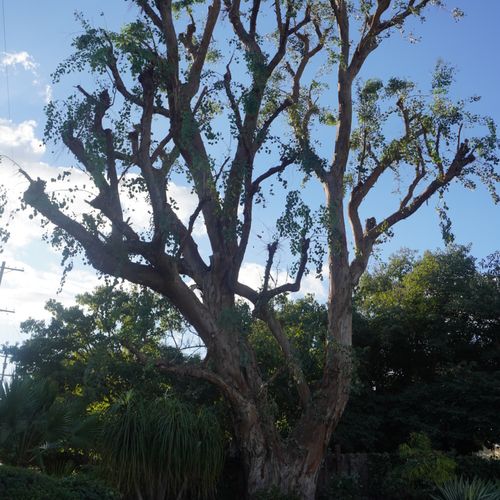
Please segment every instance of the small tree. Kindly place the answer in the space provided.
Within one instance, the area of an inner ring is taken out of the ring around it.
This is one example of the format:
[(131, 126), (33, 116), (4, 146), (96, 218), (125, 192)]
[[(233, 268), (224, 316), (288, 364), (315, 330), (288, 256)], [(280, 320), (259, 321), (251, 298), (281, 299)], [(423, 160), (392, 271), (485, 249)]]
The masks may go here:
[[(401, 79), (356, 81), (366, 59), (392, 31), (402, 28), (410, 17), (421, 17), (432, 5), (443, 6), (442, 0), (277, 1), (270, 4), (224, 0), (173, 2), (166, 0), (134, 0), (141, 13), (118, 34), (83, 23), (84, 33), (74, 40), (75, 54), (56, 71), (56, 80), (66, 74), (89, 70), (101, 80), (95, 93), (78, 86), (78, 92), (59, 107), (53, 103), (48, 110), (47, 139), (63, 141), (96, 186), (86, 214), (71, 214), (67, 202), (50, 194), (44, 182), (25, 175), (29, 183), (23, 200), (57, 227), (54, 239), (68, 257), (80, 247), (96, 270), (152, 288), (174, 304), (206, 345), (207, 359), (199, 366), (180, 365), (169, 359), (157, 360), (159, 370), (208, 380), (219, 388), (233, 409), (235, 435), (245, 465), (249, 495), (274, 485), (284, 492), (296, 491), (303, 499), (314, 497), (318, 472), (326, 447), (347, 403), (350, 383), (351, 293), (366, 267), (374, 245), (385, 238), (397, 223), (411, 216), (434, 195), (443, 196), (454, 178), (471, 188), (478, 177), (487, 184), (495, 198), (497, 140), (493, 123), (467, 112), (465, 100), (454, 104), (448, 94), (453, 77), (449, 68), (439, 63), (430, 93), (419, 93), (413, 83)], [(273, 300), (286, 293), (300, 290), (302, 278), (313, 265), (321, 269), (324, 254), (328, 254), (328, 333), (325, 340), (322, 378), (313, 391), (274, 311)], [(302, 412), (286, 441), (278, 433), (269, 394), (255, 355), (245, 335), (247, 320), (236, 303), (239, 296), (253, 304), (253, 316), (265, 323), (278, 343)], [(277, 235), (270, 240), (262, 285), (258, 290), (240, 283), (239, 274), (253, 236), (253, 215), (273, 178), (281, 180), (283, 213), (277, 220)], [(411, 175), (393, 212), (378, 221), (371, 217), (362, 225), (360, 206), (381, 178), (392, 173), (403, 182)], [(306, 181), (320, 183), (327, 197), (316, 211), (302, 200), (300, 191), (287, 188), (286, 170), (302, 171)], [(192, 187), (199, 203), (186, 224), (180, 219), (170, 195), (171, 178), (181, 178)], [(296, 262), (291, 281), (274, 286), (271, 274), (280, 239), (287, 239)], [(124, 199), (146, 193), (151, 213), (151, 228), (142, 232), (126, 217)], [(336, 125), (332, 160), (325, 159), (314, 141), (319, 128)], [(201, 251), (194, 229), (197, 218), (202, 216), (210, 250)], [(351, 224), (355, 249), (350, 260), (346, 216)], [(467, 137), (484, 124), (487, 134), (482, 138)], [(388, 137), (397, 120), (402, 124), (401, 134)], [(443, 232), (449, 237), (449, 222), (443, 210)], [(235, 64), (247, 65), (236, 77)], [(232, 138), (226, 152), (219, 145)], [(142, 360), (140, 346), (131, 346)]]

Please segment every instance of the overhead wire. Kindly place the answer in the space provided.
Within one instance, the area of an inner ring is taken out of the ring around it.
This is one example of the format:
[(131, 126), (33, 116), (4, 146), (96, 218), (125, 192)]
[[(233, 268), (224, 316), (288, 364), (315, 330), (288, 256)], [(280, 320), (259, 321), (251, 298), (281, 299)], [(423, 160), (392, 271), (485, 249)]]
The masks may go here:
[[(7, 108), (7, 116), (10, 121), (11, 118), (11, 113), (10, 92), (9, 71), (8, 64), (4, 64), (5, 77), (6, 81)], [(1, 4), (2, 8), (2, 17), (3, 33), (4, 55), (7, 56), (7, 44), (6, 27), (5, 4), (5, 0), (2, 0)]]

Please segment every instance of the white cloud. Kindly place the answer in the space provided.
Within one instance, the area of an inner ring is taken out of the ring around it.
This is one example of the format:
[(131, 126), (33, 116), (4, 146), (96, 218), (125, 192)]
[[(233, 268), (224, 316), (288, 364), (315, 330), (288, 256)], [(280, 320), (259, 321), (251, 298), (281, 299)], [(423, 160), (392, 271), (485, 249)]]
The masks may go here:
[(327, 297), (327, 283), (316, 277), (315, 273), (311, 271), (311, 273), (303, 277), (302, 282), (302, 286), (299, 295), (312, 294), (318, 302), (324, 302)]
[(44, 87), (42, 92), (41, 93), (44, 99), (45, 104), (49, 104), (52, 100), (52, 95), (53, 95), (52, 91), (52, 87), (50, 84), (46, 84)]
[[(301, 288), (298, 292), (292, 294), (293, 298), (301, 297), (307, 294), (311, 294), (320, 302), (324, 301), (327, 297), (326, 282), (317, 278), (313, 272), (302, 277)], [(265, 269), (264, 265), (253, 262), (247, 262), (242, 265), (238, 278), (240, 282), (256, 290), (262, 286)], [(285, 270), (275, 270), (271, 275), (271, 287), (279, 286), (293, 280)], [(324, 273), (327, 271), (324, 268)]]
[(245, 262), (242, 266), (238, 275), (238, 279), (241, 283), (246, 285), (254, 289), (254, 290), (258, 290), (262, 285), (264, 276), (265, 267), (260, 264), (252, 262)]
[[(85, 213), (95, 213), (94, 209), (87, 203), (97, 195), (97, 191), (88, 175), (77, 168), (54, 167), (40, 161), (45, 149), (42, 141), (36, 137), (36, 121), (30, 120), (17, 124), (9, 120), (0, 119), (0, 155), (4, 155), (0, 164), (0, 184), (7, 190), (8, 202), (7, 208), (14, 215), (10, 224), (11, 236), (9, 243), (11, 247), (20, 248), (24, 247), (34, 240), (40, 240), (43, 233), (38, 220), (30, 220), (31, 210), (18, 211), (22, 195), (29, 183), (19, 171), (19, 166), (33, 178), (40, 178), (47, 182), (46, 191), (54, 194), (60, 199), (72, 199), (69, 209), (78, 220)], [(141, 192), (129, 195), (126, 188), (120, 190), (125, 219), (129, 218), (132, 227), (139, 233), (147, 231), (150, 227), (151, 213), (150, 205), (146, 194)], [(187, 225), (198, 204), (197, 198), (188, 187), (169, 182), (167, 196), (175, 201), (174, 205), (181, 220)], [(193, 227), (193, 235), (199, 237), (206, 234), (201, 214)], [(126, 174), (125, 183), (137, 178), (137, 174)], [(59, 178), (63, 172), (70, 172), (63, 178)]]
[(22, 67), (24, 70), (32, 72), (36, 74), (36, 72), (38, 65), (33, 58), (29, 53), (25, 51), (20, 51), (22, 52), (10, 53), (4, 52), (0, 58), (0, 66), (5, 68), (10, 67)]
[(38, 124), (33, 120), (29, 120), (16, 124), (10, 120), (0, 119), (0, 154), (8, 156), (13, 159), (18, 163), (38, 161), (45, 151), (45, 147), (42, 141), (35, 136), (35, 130)]
[(51, 85), (47, 84), (44, 77), (39, 74), (39, 65), (29, 53), (25, 51), (19, 51), (21, 52), (9, 53), (5, 52), (0, 55), (0, 68), (7, 72), (7, 71), (21, 69), (30, 74), (32, 79), (31, 84), (37, 90), (37, 94), (42, 97), (45, 104), (48, 104), (52, 99), (52, 89)]
[(23, 268), (23, 272), (15, 271), (5, 272), (0, 289), (0, 308), (14, 310), (14, 314), (0, 313), (0, 343), (6, 342), (14, 343), (22, 340), (18, 332), (19, 323), (31, 317), (35, 319), (48, 319), (49, 313), (44, 309), (46, 301), (53, 298), (67, 306), (73, 304), (75, 295), (89, 291), (99, 284), (97, 274), (86, 268), (76, 269), (69, 274), (62, 290), (58, 295), (62, 273), (61, 267), (55, 262), (45, 269), (35, 263), (29, 264), (19, 258), (12, 252), (6, 252), (2, 257), (10, 268)]

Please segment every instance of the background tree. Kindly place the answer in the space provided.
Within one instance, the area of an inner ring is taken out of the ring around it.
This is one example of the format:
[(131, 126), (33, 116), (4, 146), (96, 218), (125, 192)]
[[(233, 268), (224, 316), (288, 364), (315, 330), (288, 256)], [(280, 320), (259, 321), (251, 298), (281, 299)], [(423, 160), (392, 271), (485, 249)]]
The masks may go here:
[(179, 315), (164, 298), (148, 290), (133, 289), (126, 291), (115, 286), (104, 286), (78, 297), (76, 306), (65, 307), (52, 300), (46, 305), (53, 318), (47, 322), (30, 319), (22, 324), (22, 330), (31, 336), (23, 344), (3, 347), (16, 365), (15, 378), (0, 394), (0, 456), (5, 464), (37, 467), (51, 474), (68, 474), (75, 470), (85, 476), (85, 469), (106, 478), (124, 494), (139, 498), (204, 498), (213, 494), (224, 462), (224, 449), (227, 442), (220, 427), (227, 424), (220, 398), (208, 384), (197, 384), (161, 373), (153, 366), (139, 366), (124, 345), (142, 340), (144, 352), (152, 356), (170, 356), (187, 365), (200, 362), (194, 347), (182, 337), (189, 336)]
[(450, 247), (444, 252), (426, 252), (421, 258), (408, 251), (401, 252), (363, 277), (355, 295), (354, 344), (357, 353), (356, 382), (344, 421), (340, 424), (336, 438), (346, 450), (392, 451), (413, 432), (425, 432), (439, 449), (452, 450), (465, 454), (497, 441), (500, 432), (496, 412), (500, 399), (498, 384), (500, 373), (500, 324), (498, 315), (500, 296), (496, 252), (478, 264), (465, 247)]
[(137, 288), (127, 291), (114, 286), (103, 286), (90, 293), (79, 295), (75, 306), (67, 307), (53, 300), (45, 306), (53, 318), (48, 322), (31, 319), (21, 324), (21, 332), (30, 336), (21, 346), (5, 346), (4, 350), (16, 365), (16, 373), (54, 381), (61, 392), (82, 391), (87, 402), (105, 401), (109, 403), (128, 390), (141, 387), (148, 393), (162, 394), (168, 385), (165, 375), (160, 375), (154, 367), (138, 369), (136, 360), (124, 346), (128, 344), (141, 344), (145, 352), (152, 356), (168, 355), (182, 359), (182, 352), (192, 345), (190, 341), (191, 336), (178, 312), (162, 297), (150, 291)]
[[(118, 34), (83, 23), (84, 33), (74, 40), (75, 54), (57, 69), (55, 78), (89, 69), (100, 81), (94, 93), (77, 85), (78, 95), (48, 109), (47, 139), (64, 141), (95, 186), (87, 213), (72, 214), (69, 202), (47, 192), (45, 182), (31, 178), (23, 200), (57, 227), (52, 239), (67, 258), (80, 249), (97, 270), (150, 288), (168, 299), (196, 331), (208, 351), (202, 365), (179, 364), (168, 356), (155, 362), (161, 371), (203, 379), (217, 386), (232, 407), (235, 433), (245, 463), (249, 495), (273, 484), (286, 493), (296, 489), (302, 498), (313, 498), (322, 457), (347, 403), (351, 378), (352, 290), (365, 270), (374, 245), (386, 237), (394, 225), (416, 212), (432, 195), (443, 194), (455, 178), (472, 188), (479, 177), (495, 196), (497, 139), (494, 124), (466, 111), (467, 101), (454, 103), (448, 95), (453, 73), (443, 64), (438, 65), (430, 93), (419, 93), (413, 84), (400, 79), (354, 84), (366, 59), (394, 29), (401, 29), (410, 17), (421, 17), (431, 5), (444, 5), (440, 0), (401, 0), (308, 2), (293, 0), (268, 4), (265, 17), (261, 1), (243, 3), (238, 0), (173, 3), (169, 0), (135, 0), (141, 14)], [(273, 298), (299, 289), (303, 275), (315, 265), (320, 270), (325, 252), (329, 279), (328, 320), (321, 379), (313, 389), (274, 311)], [(245, 332), (245, 322), (235, 301), (241, 296), (253, 304), (253, 316), (266, 323), (280, 347), (284, 363), (300, 400), (301, 412), (285, 440), (275, 424), (263, 377)], [(251, 238), (253, 211), (265, 192), (264, 187), (273, 177), (284, 179), (283, 213), (277, 220), (276, 238), (271, 238), (262, 286), (253, 290), (238, 280)], [(369, 217), (363, 227), (359, 208), (381, 177), (392, 173), (404, 183), (394, 211), (378, 220)], [(323, 207), (307, 207), (298, 190), (286, 190), (286, 170), (295, 168), (323, 186), (326, 196)], [(186, 225), (180, 220), (169, 192), (169, 182), (175, 174), (191, 185), (199, 204)], [(292, 281), (274, 287), (271, 276), (279, 239), (289, 238), (291, 255), (297, 259)], [(145, 192), (151, 212), (151, 228), (137, 228), (126, 214), (125, 197), (136, 198)], [(332, 160), (324, 160), (314, 141), (318, 123), (336, 123)], [(192, 228), (202, 216), (210, 250), (201, 251)], [(331, 84), (334, 104), (323, 108), (318, 96)], [(355, 250), (350, 261), (345, 215), (352, 227)], [(322, 74), (315, 76), (312, 63), (323, 51)], [(148, 355), (139, 344), (129, 348), (145, 363)], [(217, 144), (222, 137), (233, 138), (226, 155)], [(217, 60), (217, 43), (235, 49)], [(446, 212), (442, 212), (443, 232), (450, 237)], [(247, 65), (237, 76), (233, 66), (240, 60)], [(473, 137), (480, 126), (487, 127), (484, 137)], [(396, 121), (401, 123), (402, 133), (392, 135)]]

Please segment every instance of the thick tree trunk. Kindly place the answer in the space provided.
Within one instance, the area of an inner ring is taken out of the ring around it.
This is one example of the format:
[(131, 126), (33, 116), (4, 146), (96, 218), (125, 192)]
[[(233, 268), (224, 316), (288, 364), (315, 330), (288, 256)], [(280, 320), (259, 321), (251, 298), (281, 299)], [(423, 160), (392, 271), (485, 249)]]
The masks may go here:
[(302, 500), (314, 500), (316, 494), (317, 480), (319, 469), (311, 473), (305, 471), (303, 462), (297, 461), (292, 463), (267, 457), (265, 460), (259, 462), (254, 461), (248, 475), (247, 490), (249, 500), (255, 498), (259, 492), (268, 491), (274, 488), (282, 494), (288, 494), (296, 496)]
[[(257, 493), (275, 488), (285, 494), (294, 494), (301, 500), (313, 500), (316, 494), (318, 475), (332, 435), (340, 420), (348, 401), (351, 376), (351, 353), (348, 346), (337, 346), (331, 360), (333, 368), (325, 379), (323, 387), (318, 390), (287, 440), (283, 440), (276, 429), (272, 417), (266, 410), (266, 399), (257, 403), (249, 402), (245, 407), (235, 408), (235, 431), (244, 463), (247, 482), (247, 494), (249, 499), (255, 498)], [(335, 322), (338, 328), (350, 337), (351, 325), (351, 309), (350, 300)]]
[[(317, 478), (321, 461), (314, 467), (310, 467), (308, 460), (309, 450), (303, 450), (289, 445), (284, 447), (275, 430), (272, 435), (265, 434), (258, 421), (254, 427), (246, 430), (244, 424), (236, 431), (246, 436), (240, 447), (245, 468), (247, 498), (250, 500), (257, 497), (258, 493), (266, 492), (274, 488), (283, 494), (295, 494), (302, 500), (313, 500), (315, 497)], [(318, 443), (310, 443), (311, 449), (318, 446)], [(240, 441), (243, 436), (239, 435)]]
[(220, 325), (210, 352), (214, 370), (234, 391), (234, 396), (228, 399), (232, 407), (234, 431), (245, 470), (247, 498), (251, 500), (260, 492), (275, 488), (283, 494), (294, 494), (302, 500), (315, 500), (318, 475), (332, 434), (339, 421), (347, 403), (350, 380), (350, 346), (352, 326), (351, 297), (350, 281), (342, 264), (337, 257), (329, 262), (336, 286), (332, 291), (329, 309), (329, 329), (325, 372), (321, 386), (303, 409), (302, 415), (287, 439), (283, 439), (276, 427), (271, 403), (254, 354), (245, 337), (235, 329), (230, 318), (234, 298), (230, 293), (220, 294), (221, 287), (206, 287), (204, 295), (215, 318), (214, 324)]

